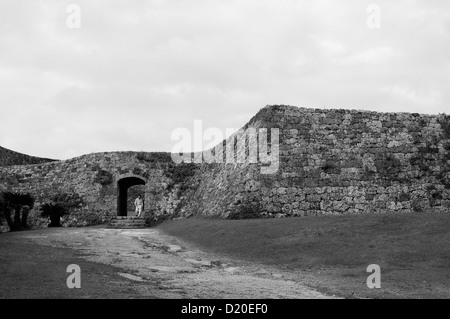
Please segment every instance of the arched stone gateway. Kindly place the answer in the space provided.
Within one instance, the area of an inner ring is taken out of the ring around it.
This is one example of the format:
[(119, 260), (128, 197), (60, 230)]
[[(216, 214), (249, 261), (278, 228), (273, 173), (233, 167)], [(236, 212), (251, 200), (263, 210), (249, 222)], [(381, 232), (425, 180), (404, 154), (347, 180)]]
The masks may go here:
[[(127, 216), (127, 207), (128, 189), (133, 186), (138, 185), (144, 185), (146, 184), (145, 180), (139, 177), (133, 176), (125, 177), (118, 180), (117, 185), (117, 216)], [(142, 194), (144, 199), (146, 194)], [(145, 206), (145, 201), (144, 204)]]
[[(109, 152), (89, 154), (68, 160), (29, 165), (0, 166), (0, 191), (28, 193), (37, 200), (27, 219), (31, 225), (41, 226), (43, 222), (39, 210), (41, 204), (52, 202), (55, 198), (70, 199), (70, 213), (64, 222), (66, 226), (84, 226), (105, 223), (113, 219), (151, 223), (173, 217), (188, 217), (194, 215), (229, 218), (278, 217), (395, 212), (424, 212), (431, 209), (448, 212), (450, 208), (450, 115), (425, 115), (406, 113), (378, 113), (369, 111), (295, 108), (290, 106), (276, 105), (265, 107), (245, 125), (245, 134), (236, 133), (227, 138), (222, 148), (223, 164), (218, 156), (209, 164), (212, 153), (210, 149), (200, 157), (194, 156), (195, 162), (175, 164), (171, 153), (147, 152)], [(139, 192), (144, 195), (144, 216), (140, 218), (126, 216), (127, 195), (131, 195), (128, 208), (133, 209), (132, 200)], [(258, 160), (255, 164), (250, 159), (256, 148), (250, 146), (252, 128), (258, 131)], [(278, 168), (276, 172), (262, 173), (262, 167)], [(272, 134), (272, 128), (281, 134)], [(203, 163), (195, 163), (199, 157)], [(191, 159), (193, 154), (184, 154)]]

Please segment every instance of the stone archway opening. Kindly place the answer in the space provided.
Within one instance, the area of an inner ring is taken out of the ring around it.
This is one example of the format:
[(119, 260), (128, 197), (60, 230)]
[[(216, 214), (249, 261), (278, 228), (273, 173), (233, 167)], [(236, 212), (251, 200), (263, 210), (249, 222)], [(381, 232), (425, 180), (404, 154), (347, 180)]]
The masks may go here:
[[(138, 177), (126, 177), (119, 180), (118, 183), (117, 212), (117, 216), (128, 216), (128, 211), (130, 208), (129, 200), (128, 199), (129, 189), (132, 188), (131, 195), (135, 196), (138, 192), (142, 192), (141, 194), (144, 199), (145, 197), (143, 186), (139, 187), (135, 185), (145, 185), (145, 181)], [(145, 201), (144, 204), (145, 207)]]

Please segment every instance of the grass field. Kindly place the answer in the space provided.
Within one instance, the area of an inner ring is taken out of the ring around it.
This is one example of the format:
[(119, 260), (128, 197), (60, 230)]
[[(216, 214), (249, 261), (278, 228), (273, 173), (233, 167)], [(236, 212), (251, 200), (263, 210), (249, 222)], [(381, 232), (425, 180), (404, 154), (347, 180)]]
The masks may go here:
[[(415, 213), (413, 214), (384, 214), (329, 216), (315, 216), (279, 219), (239, 220), (227, 220), (192, 218), (169, 221), (157, 226), (166, 232), (191, 242), (208, 251), (251, 262), (257, 262), (276, 267), (291, 274), (293, 278), (326, 293), (347, 297), (366, 298), (450, 298), (450, 213)], [(367, 289), (366, 281), (369, 274), (366, 270), (369, 264), (378, 264), (381, 268), (381, 289)]]
[[(95, 299), (99, 298), (110, 299), (125, 299), (131, 296), (139, 296), (138, 285), (118, 275), (119, 269), (110, 265), (88, 261), (79, 254), (68, 248), (59, 248), (39, 245), (23, 236), (31, 233), (37, 236), (50, 236), (57, 232), (61, 232), (65, 228), (45, 228), (31, 231), (6, 233), (0, 234), (0, 299), (79, 299)], [(72, 264), (78, 264), (82, 270), (82, 289), (68, 289), (66, 284), (68, 276), (67, 267)]]

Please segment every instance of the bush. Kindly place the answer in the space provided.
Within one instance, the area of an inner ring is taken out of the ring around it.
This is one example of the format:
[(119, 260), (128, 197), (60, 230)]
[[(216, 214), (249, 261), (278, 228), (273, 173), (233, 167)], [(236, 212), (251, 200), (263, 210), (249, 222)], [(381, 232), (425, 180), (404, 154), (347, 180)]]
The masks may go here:
[[(5, 192), (0, 194), (0, 215), (6, 220), (11, 231), (27, 229), (28, 228), (27, 219), (29, 211), (34, 207), (34, 198), (29, 194), (13, 193), (9, 192)], [(14, 210), (14, 219), (11, 218), (11, 214)]]
[(41, 206), (40, 210), (41, 214), (41, 217), (49, 217), (51, 222), (48, 226), (49, 227), (62, 227), (61, 223), (60, 222), (60, 218), (64, 215), (68, 214), (66, 208), (62, 205), (58, 203), (46, 203)]

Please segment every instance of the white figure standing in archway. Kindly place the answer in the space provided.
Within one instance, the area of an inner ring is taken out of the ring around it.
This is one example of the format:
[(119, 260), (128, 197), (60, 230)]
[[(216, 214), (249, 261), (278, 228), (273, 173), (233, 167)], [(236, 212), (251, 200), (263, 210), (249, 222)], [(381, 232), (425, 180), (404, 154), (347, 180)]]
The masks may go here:
[(141, 195), (140, 195), (135, 199), (134, 204), (136, 208), (135, 210), (136, 214), (137, 217), (141, 217), (143, 206), (143, 200)]

